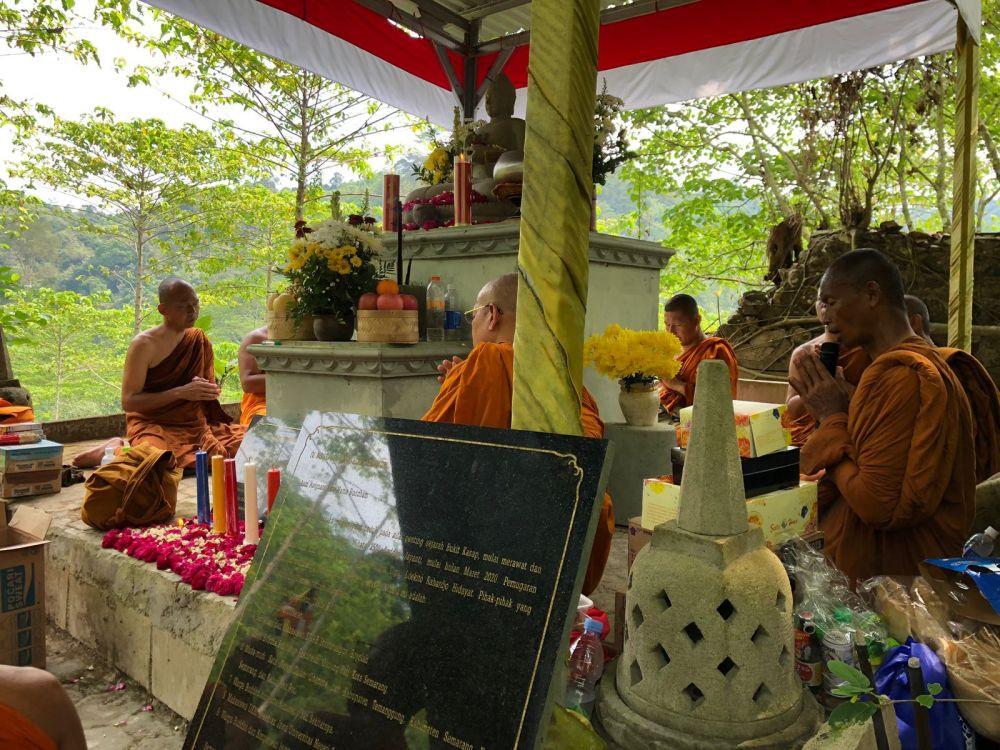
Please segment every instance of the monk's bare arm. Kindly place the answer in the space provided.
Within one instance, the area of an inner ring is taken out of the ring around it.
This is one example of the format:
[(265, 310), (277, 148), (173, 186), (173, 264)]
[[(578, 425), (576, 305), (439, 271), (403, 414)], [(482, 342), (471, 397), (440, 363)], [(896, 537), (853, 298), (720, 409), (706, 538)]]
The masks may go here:
[[(801, 397), (792, 385), (789, 384), (786, 391), (786, 413), (788, 418), (794, 420), (806, 414), (807, 410)], [(796, 358), (803, 351), (812, 346), (811, 341), (796, 348), (792, 354), (789, 363), (788, 375), (790, 380), (798, 378), (799, 374), (796, 364)]]
[(126, 355), (122, 388), (121, 404), (124, 411), (142, 413), (163, 407), (180, 400), (193, 401), (213, 400), (218, 397), (219, 389), (215, 383), (197, 379), (191, 382), (165, 391), (152, 393), (143, 391), (153, 349), (152, 342), (140, 335), (133, 340)]
[(664, 386), (670, 390), (682, 394), (682, 395), (686, 393), (686, 382), (678, 378), (674, 378), (667, 381), (661, 381)]
[(255, 331), (245, 337), (239, 349), (238, 358), (239, 373), (242, 389), (244, 393), (266, 394), (266, 375), (260, 371), (256, 358), (247, 351), (249, 346), (260, 343), (266, 339), (266, 335)]

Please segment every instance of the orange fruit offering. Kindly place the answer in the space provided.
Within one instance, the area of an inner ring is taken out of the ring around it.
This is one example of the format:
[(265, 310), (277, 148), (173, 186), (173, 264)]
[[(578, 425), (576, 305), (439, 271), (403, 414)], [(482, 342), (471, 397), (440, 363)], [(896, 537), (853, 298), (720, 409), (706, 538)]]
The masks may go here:
[(377, 294), (382, 295), (394, 295), (399, 293), (399, 287), (396, 281), (389, 279), (383, 279), (378, 282), (376, 289)]

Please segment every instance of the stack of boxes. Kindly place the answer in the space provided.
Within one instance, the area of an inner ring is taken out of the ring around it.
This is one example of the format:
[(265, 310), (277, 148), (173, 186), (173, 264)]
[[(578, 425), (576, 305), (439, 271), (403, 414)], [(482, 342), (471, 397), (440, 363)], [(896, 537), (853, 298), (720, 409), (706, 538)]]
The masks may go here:
[(45, 440), (38, 423), (21, 423), (23, 424), (0, 425), (0, 435), (18, 435), (23, 437), (23, 444), (9, 445), (0, 445), (0, 498), (11, 499), (58, 492), (61, 490), (61, 474), (63, 459), (63, 445), (52, 441)]
[[(767, 546), (774, 549), (795, 536), (809, 537), (816, 532), (817, 487), (815, 482), (799, 480), (799, 448), (790, 447), (790, 433), (781, 424), (785, 405), (733, 401), (737, 438), (743, 469), (743, 476), (749, 522), (762, 528)], [(654, 527), (677, 517), (685, 451), (689, 439), (694, 407), (686, 407), (680, 411), (680, 422), (676, 432), (678, 447), (672, 453), (673, 476), (644, 480), (642, 516), (629, 521), (629, 566), (640, 548), (649, 542)]]

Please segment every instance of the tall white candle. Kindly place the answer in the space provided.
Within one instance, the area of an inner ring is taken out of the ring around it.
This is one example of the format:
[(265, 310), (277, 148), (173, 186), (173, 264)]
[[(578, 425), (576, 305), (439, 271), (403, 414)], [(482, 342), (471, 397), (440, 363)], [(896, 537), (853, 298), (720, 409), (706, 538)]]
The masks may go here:
[(259, 544), (258, 521), (258, 509), (257, 500), (258, 492), (256, 466), (254, 462), (247, 462), (244, 468), (244, 477), (245, 491), (244, 495), (245, 507), (245, 544)]

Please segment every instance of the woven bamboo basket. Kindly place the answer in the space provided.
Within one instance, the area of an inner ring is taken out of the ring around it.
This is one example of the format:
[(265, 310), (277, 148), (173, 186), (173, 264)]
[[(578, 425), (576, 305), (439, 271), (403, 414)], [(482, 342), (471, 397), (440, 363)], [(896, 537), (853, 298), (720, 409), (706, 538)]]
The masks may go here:
[(410, 344), (419, 342), (418, 312), (414, 310), (358, 310), (357, 315), (357, 341), (371, 343), (393, 343)]

